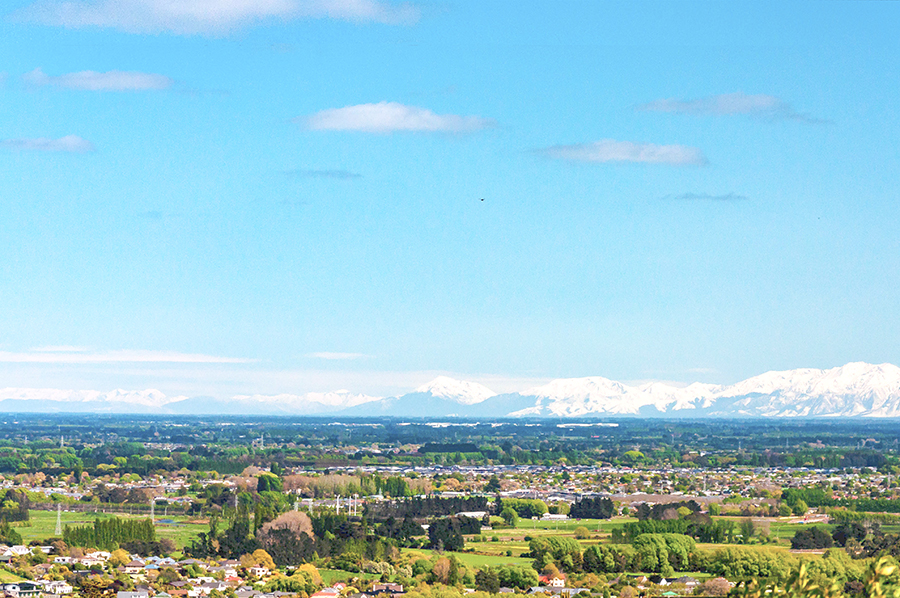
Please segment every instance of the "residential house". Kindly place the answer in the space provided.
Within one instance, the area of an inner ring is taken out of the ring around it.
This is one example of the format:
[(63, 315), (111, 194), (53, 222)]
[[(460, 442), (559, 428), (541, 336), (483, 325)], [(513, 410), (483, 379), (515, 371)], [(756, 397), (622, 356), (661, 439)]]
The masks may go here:
[(563, 597), (563, 598), (575, 596), (582, 593), (590, 593), (590, 589), (583, 588), (555, 587), (551, 586), (537, 586), (529, 589), (527, 593), (530, 594), (538, 594), (543, 593)]
[(8, 583), (0, 585), (0, 589), (8, 596), (12, 598), (41, 598), (43, 587), (38, 583), (30, 581), (21, 581), (19, 582)]
[(404, 592), (402, 584), (392, 583), (375, 583), (372, 588), (372, 592), (377, 593), (402, 594)]
[(108, 561), (111, 556), (111, 553), (107, 551), (96, 551), (84, 555), (88, 557), (104, 561)]
[(207, 568), (206, 571), (211, 574), (222, 573), (226, 577), (234, 577), (238, 576), (238, 567), (231, 565), (224, 565), (222, 566), (212, 566)]
[(44, 593), (56, 596), (60, 596), (70, 594), (74, 591), (73, 586), (64, 581), (43, 581)]
[(99, 566), (103, 566), (107, 560), (88, 555), (87, 555), (75, 561), (79, 563), (88, 568)]
[(135, 575), (140, 574), (144, 572), (145, 564), (142, 560), (134, 560), (124, 565), (123, 570), (124, 573), (130, 575)]
[(213, 581), (211, 582), (206, 582), (194, 589), (199, 589), (201, 594), (208, 596), (213, 591), (217, 590), (218, 591), (223, 592), (231, 588), (230, 584), (220, 581)]

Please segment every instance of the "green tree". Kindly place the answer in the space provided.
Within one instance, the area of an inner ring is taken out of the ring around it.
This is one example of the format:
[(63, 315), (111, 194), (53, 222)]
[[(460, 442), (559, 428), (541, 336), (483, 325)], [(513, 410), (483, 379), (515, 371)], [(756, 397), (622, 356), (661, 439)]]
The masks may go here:
[(511, 507), (507, 506), (503, 510), (500, 515), (506, 523), (512, 527), (517, 527), (519, 519), (518, 513)]
[(809, 508), (806, 502), (802, 499), (798, 499), (792, 507), (792, 514), (799, 516), (804, 515), (808, 512)]
[(475, 578), (476, 590), (486, 592), (493, 594), (498, 593), (501, 586), (498, 572), (488, 566), (476, 573)]
[(746, 544), (750, 542), (755, 532), (755, 526), (751, 518), (746, 518), (741, 521), (740, 528), (740, 532), (742, 536), (742, 543)]

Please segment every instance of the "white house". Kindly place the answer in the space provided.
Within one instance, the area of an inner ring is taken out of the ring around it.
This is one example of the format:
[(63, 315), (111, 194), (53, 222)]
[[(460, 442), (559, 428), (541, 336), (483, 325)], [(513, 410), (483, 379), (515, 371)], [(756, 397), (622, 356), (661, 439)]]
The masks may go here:
[(58, 596), (70, 594), (74, 591), (73, 587), (65, 581), (45, 581), (43, 584), (44, 593)]

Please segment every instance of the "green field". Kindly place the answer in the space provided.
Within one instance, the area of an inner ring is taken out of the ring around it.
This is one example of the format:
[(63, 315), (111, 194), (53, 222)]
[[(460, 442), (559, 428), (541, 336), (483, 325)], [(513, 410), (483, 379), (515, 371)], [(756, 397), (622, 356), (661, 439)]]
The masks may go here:
[[(530, 559), (495, 555), (488, 555), (464, 552), (455, 552), (451, 553), (443, 553), (447, 555), (451, 554), (459, 559), (464, 565), (479, 568), (486, 566), (505, 565), (512, 564), (530, 566), (532, 562)], [(437, 553), (434, 551), (426, 549), (404, 549), (404, 552), (413, 552), (420, 553), (429, 558)]]
[(832, 524), (816, 523), (800, 523), (777, 520), (772, 520), (769, 532), (770, 535), (779, 539), (788, 541), (793, 538), (797, 531), (814, 527), (819, 527), (825, 529), (830, 535), (836, 526)]
[(0, 567), (0, 583), (9, 583), (21, 581), (25, 578), (20, 577), (9, 571), (4, 568)]
[[(191, 523), (187, 517), (171, 517), (166, 519), (173, 523), (163, 523), (157, 518), (156, 530), (159, 538), (171, 538), (179, 549), (189, 544), (199, 533), (209, 530), (206, 523)], [(30, 521), (13, 524), (17, 532), (22, 535), (25, 544), (33, 540), (41, 540), (55, 536), (57, 513), (53, 511), (30, 510)], [(77, 526), (93, 524), (95, 519), (116, 516), (127, 518), (133, 517), (138, 518), (146, 516), (141, 515), (90, 513), (67, 512), (63, 511), (60, 516), (63, 527), (67, 525)]]

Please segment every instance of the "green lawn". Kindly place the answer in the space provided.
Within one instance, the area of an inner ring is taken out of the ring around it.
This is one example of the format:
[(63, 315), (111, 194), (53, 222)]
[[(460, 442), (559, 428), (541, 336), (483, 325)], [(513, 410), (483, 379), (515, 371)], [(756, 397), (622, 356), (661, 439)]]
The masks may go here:
[[(171, 538), (179, 549), (189, 544), (201, 532), (208, 531), (208, 525), (204, 523), (191, 523), (187, 517), (170, 517), (165, 519), (173, 523), (160, 523), (161, 517), (157, 517), (156, 531), (160, 538)], [(57, 513), (52, 511), (31, 510), (29, 522), (14, 523), (16, 531), (21, 534), (25, 543), (35, 540), (41, 540), (55, 536)], [(67, 525), (77, 526), (93, 524), (95, 519), (116, 516), (127, 518), (133, 517), (137, 518), (146, 517), (146, 515), (87, 513), (67, 512), (63, 511), (60, 516), (63, 527)]]
[[(555, 521), (538, 521), (522, 519), (518, 523), (517, 530), (531, 535), (548, 534), (561, 534), (565, 532), (573, 533), (579, 527), (584, 527), (592, 533), (597, 533), (598, 528), (601, 533), (609, 533), (615, 527), (619, 527), (628, 522), (638, 521), (630, 517), (617, 517), (607, 520), (590, 519)], [(507, 530), (498, 530), (498, 534)]]
[(793, 523), (778, 521), (776, 520), (771, 523), (769, 534), (773, 536), (782, 539), (790, 540), (795, 535), (797, 531), (814, 527), (819, 527), (831, 534), (836, 526), (832, 524), (814, 523)]
[(0, 583), (9, 583), (21, 581), (25, 578), (20, 577), (9, 571), (4, 568), (0, 568)]
[[(464, 564), (475, 568), (479, 568), (487, 566), (504, 565), (512, 564), (530, 566), (532, 562), (529, 558), (511, 557), (496, 555), (487, 555), (463, 552), (446, 552), (445, 555), (452, 555), (456, 557)], [(418, 552), (429, 558), (437, 552), (426, 549), (404, 549), (404, 552)]]

